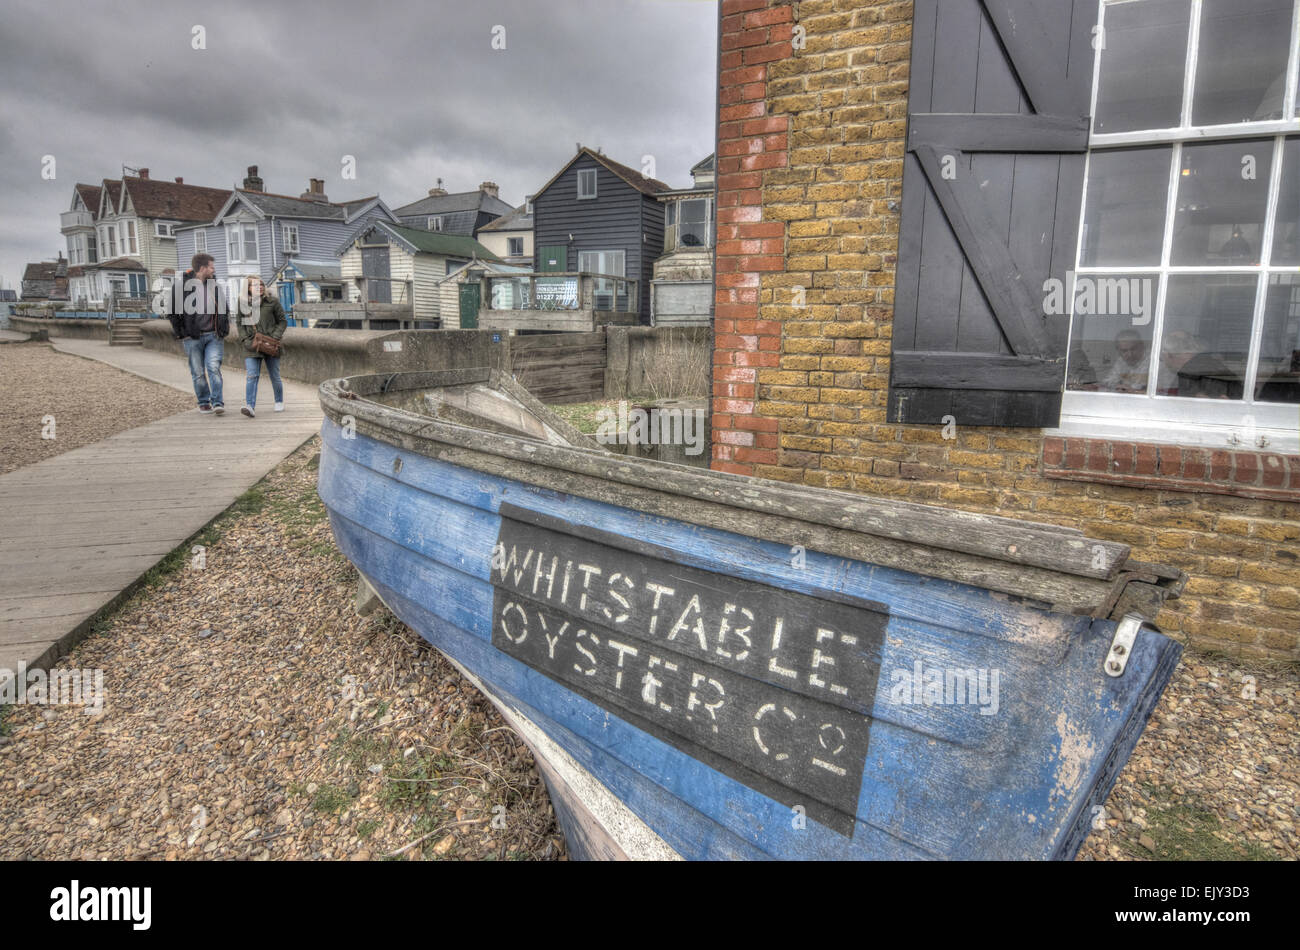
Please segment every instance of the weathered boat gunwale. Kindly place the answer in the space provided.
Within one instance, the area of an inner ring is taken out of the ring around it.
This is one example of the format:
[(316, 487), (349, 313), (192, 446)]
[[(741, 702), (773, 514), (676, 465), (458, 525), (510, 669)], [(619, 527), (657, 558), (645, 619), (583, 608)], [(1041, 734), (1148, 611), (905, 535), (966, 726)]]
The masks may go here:
[[(793, 487), (725, 473), (615, 455), (598, 448), (552, 445), (523, 437), (484, 432), (376, 402), (366, 397), (399, 391), (481, 383), (508, 392), (535, 413), (545, 413), (547, 425), (564, 424), (510, 379), (491, 369), (460, 370), (361, 376), (324, 381), (319, 390), (325, 415), (341, 426), (349, 416), (359, 433), (419, 454), (543, 487), (685, 521), (959, 582), (1041, 602), (1053, 609), (1116, 618), (1123, 612), (1137, 612), (1150, 622), (1165, 597), (1177, 596), (1187, 577), (1181, 572), (1130, 561), (1128, 545), (1092, 539), (1073, 529), (806, 486)], [(1142, 589), (1142, 597), (1124, 597), (1128, 585)], [(593, 443), (577, 433), (580, 446)]]

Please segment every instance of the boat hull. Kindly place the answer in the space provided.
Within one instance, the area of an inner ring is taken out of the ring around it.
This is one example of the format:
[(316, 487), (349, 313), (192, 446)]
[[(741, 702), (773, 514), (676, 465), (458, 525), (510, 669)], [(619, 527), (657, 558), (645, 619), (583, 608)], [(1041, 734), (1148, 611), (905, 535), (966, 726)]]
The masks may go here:
[(319, 488), (339, 546), (393, 612), (471, 676), (536, 752), (572, 852), (577, 857), (725, 859), (1060, 859), (1075, 855), (1178, 661), (1180, 646), (1150, 629), (1139, 633), (1121, 677), (1103, 671), (1116, 623), (1059, 612), (994, 591), (627, 508), (430, 457), (395, 439), (372, 438), (325, 418)]

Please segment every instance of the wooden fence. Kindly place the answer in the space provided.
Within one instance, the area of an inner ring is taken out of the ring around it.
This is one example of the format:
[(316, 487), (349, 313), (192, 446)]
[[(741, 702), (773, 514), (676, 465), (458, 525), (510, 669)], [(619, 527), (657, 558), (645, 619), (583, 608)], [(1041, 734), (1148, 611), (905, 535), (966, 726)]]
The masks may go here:
[(510, 338), (511, 369), (518, 382), (544, 403), (575, 403), (604, 399), (606, 358), (606, 337), (604, 331), (520, 336)]

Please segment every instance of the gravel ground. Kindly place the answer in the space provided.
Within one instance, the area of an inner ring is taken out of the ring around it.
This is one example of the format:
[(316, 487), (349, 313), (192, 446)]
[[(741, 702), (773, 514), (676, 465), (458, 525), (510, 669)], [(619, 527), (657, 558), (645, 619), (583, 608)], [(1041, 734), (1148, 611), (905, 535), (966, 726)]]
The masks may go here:
[[(61, 667), (104, 670), (105, 712), (90, 717), (74, 706), (0, 708), (0, 853), (8, 857), (221, 859), (562, 858), (563, 844), (531, 755), (491, 706), (436, 652), (384, 610), (362, 619), (352, 612), (355, 572), (336, 551), (314, 487), (318, 440), (313, 438), (203, 537), (205, 565), (179, 560), (114, 614)], [(1186, 654), (1078, 859), (1297, 859), (1300, 812), (1300, 669)]]
[(541, 859), (563, 857), (563, 841), (530, 753), (489, 704), (445, 659), (383, 609), (363, 619), (353, 612), (356, 571), (338, 554), (314, 486), (320, 440), (313, 438), (199, 538), (203, 561), (178, 557), (114, 614), (59, 667), (103, 670), (104, 709), (96, 716), (77, 706), (9, 706), (0, 713), (0, 856), (45, 859), (354, 859), (402, 858)]
[(1259, 667), (1226, 658), (1185, 654), (1135, 750), (1079, 855), (1080, 860), (1131, 859), (1296, 859), (1300, 854), (1296, 825), (1300, 818), (1300, 738), (1295, 725), (1300, 714), (1300, 670), (1292, 667)]
[[(50, 345), (41, 343), (8, 343), (0, 346), (0, 463), (0, 475), (103, 439), (112, 435), (196, 407), (193, 396), (147, 380), (102, 363), (55, 351)], [(44, 416), (55, 416), (54, 439), (42, 438)]]

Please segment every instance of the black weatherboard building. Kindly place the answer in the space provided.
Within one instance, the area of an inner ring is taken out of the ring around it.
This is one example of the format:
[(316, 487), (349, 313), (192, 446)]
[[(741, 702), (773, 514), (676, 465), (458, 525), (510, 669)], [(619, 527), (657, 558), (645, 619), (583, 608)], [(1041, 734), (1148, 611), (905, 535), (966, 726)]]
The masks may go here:
[(638, 313), (641, 324), (650, 324), (650, 287), (654, 261), (662, 254), (664, 243), (664, 206), (655, 197), (671, 188), (664, 182), (643, 176), (639, 171), (614, 161), (589, 148), (579, 148), (577, 154), (533, 197), (534, 225), (534, 269), (540, 272), (592, 272), (638, 280)]

